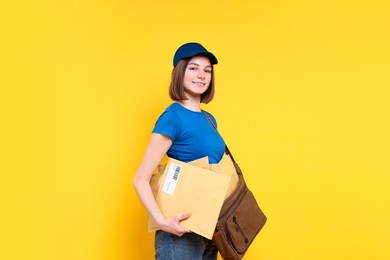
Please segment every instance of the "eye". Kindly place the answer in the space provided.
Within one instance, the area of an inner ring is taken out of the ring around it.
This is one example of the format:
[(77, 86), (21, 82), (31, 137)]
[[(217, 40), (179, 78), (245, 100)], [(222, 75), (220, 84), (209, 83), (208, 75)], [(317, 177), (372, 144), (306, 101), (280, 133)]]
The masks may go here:
[(196, 70), (198, 68), (194, 67), (190, 67), (187, 69), (192, 70)]
[(212, 71), (210, 70), (205, 70), (206, 73), (211, 74)]

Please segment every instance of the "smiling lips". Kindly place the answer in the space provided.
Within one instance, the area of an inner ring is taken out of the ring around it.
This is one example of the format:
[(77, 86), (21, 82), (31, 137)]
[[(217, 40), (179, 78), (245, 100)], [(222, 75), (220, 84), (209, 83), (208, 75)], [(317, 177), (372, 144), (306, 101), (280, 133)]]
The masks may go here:
[(205, 86), (205, 83), (201, 82), (192, 82), (196, 85), (201, 86)]

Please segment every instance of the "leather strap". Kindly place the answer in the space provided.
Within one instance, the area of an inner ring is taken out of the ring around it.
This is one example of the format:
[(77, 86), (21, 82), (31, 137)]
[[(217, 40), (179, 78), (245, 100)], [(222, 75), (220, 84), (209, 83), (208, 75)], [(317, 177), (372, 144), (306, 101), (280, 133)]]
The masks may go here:
[[(202, 111), (206, 116), (209, 121), (213, 127), (218, 133), (221, 137), (223, 140), (223, 138), (220, 133), (219, 133), (217, 128), (207, 112), (203, 110)], [(236, 162), (233, 156), (228, 148), (226, 144), (226, 141), (225, 143), (225, 153), (228, 155), (230, 155), (230, 157), (235, 164), (236, 164)]]

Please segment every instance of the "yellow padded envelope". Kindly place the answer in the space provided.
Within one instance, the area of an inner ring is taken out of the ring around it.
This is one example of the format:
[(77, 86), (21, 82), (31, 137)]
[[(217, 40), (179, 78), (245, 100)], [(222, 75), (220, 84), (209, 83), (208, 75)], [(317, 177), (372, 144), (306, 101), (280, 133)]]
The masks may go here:
[(231, 181), (228, 188), (225, 198), (226, 199), (236, 188), (238, 184), (238, 180), (239, 180), (234, 164), (230, 156), (225, 154), (224, 154), (222, 158), (218, 164), (210, 164), (210, 170), (214, 172), (220, 173), (224, 175), (229, 176), (231, 177)]
[[(187, 228), (196, 233), (210, 239), (212, 238), (220, 211), (232, 177), (221, 174), (187, 163), (182, 162), (169, 157), (164, 171), (160, 178), (152, 178), (151, 182), (152, 190), (160, 209), (165, 217), (169, 217), (179, 215), (187, 212), (191, 212), (191, 217), (181, 222), (182, 226)], [(149, 216), (149, 231), (154, 231), (157, 229), (155, 224)]]

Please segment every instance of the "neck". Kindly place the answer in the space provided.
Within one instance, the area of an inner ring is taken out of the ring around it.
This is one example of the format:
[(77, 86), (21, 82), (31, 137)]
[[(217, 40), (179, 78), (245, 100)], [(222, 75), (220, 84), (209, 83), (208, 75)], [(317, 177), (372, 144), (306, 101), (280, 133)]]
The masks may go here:
[(196, 100), (192, 99), (187, 99), (189, 100), (181, 100), (177, 102), (179, 103), (186, 108), (193, 111), (199, 112), (201, 111), (200, 104), (200, 99)]

